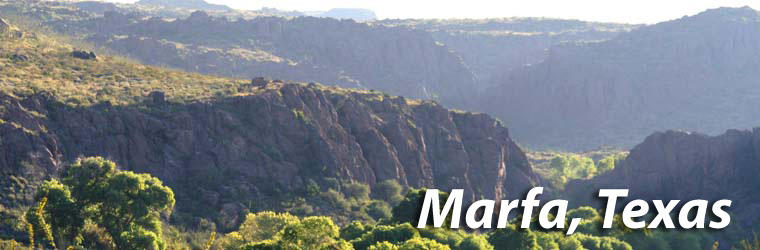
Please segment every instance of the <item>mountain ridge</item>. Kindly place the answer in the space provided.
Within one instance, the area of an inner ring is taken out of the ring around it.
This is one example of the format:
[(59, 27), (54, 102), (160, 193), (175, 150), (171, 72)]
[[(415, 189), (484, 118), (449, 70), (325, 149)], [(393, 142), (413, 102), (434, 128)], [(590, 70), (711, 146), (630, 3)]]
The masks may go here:
[[(604, 143), (619, 146), (631, 146), (645, 136), (658, 130), (683, 129), (717, 133), (726, 128), (748, 128), (760, 122), (751, 107), (757, 93), (751, 87), (757, 72), (752, 69), (760, 66), (759, 44), (760, 38), (760, 23), (754, 10), (725, 8), (707, 11), (698, 15), (640, 28), (607, 41), (595, 43), (569, 43), (551, 48), (545, 61), (512, 72), (486, 93), (486, 102), (481, 103), (482, 110), (502, 118), (514, 128), (516, 138), (530, 146), (546, 146), (580, 150), (596, 147)], [(734, 12), (743, 13), (746, 18), (736, 18)]]
[(181, 8), (201, 10), (224, 11), (229, 11), (233, 9), (225, 5), (211, 4), (203, 0), (140, 0), (135, 4), (146, 5), (151, 5), (168, 7), (177, 8)]
[(749, 130), (729, 130), (720, 135), (710, 136), (698, 133), (679, 131), (667, 131), (654, 133), (631, 150), (627, 158), (617, 163), (615, 169), (590, 180), (574, 180), (569, 182), (564, 196), (577, 205), (593, 204), (600, 207), (604, 206), (603, 201), (593, 197), (591, 190), (618, 188), (629, 189), (629, 196), (623, 200), (641, 199), (648, 200), (685, 200), (704, 199), (712, 202), (723, 199), (727, 199), (733, 202), (729, 211), (737, 217), (731, 223), (738, 223), (744, 227), (752, 225), (760, 219), (755, 212), (760, 206), (755, 194), (759, 187), (755, 180), (760, 174), (760, 127)]

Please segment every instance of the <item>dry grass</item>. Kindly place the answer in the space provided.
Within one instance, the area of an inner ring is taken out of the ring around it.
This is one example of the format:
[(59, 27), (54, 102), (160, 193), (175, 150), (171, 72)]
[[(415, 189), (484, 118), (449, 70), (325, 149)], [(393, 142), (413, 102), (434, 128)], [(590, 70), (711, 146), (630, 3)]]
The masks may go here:
[[(140, 102), (149, 92), (157, 90), (164, 91), (169, 100), (181, 102), (234, 94), (240, 86), (248, 82), (242, 80), (203, 75), (141, 65), (127, 59), (116, 56), (101, 56), (96, 60), (83, 60), (72, 57), (71, 52), (78, 49), (55, 36), (36, 33), (27, 33), (24, 38), (0, 38), (0, 90), (10, 93), (25, 94), (47, 91), (69, 104), (78, 105), (90, 105), (102, 102), (109, 102), (115, 105), (125, 105)], [(29, 60), (13, 59), (14, 55), (22, 55)]]

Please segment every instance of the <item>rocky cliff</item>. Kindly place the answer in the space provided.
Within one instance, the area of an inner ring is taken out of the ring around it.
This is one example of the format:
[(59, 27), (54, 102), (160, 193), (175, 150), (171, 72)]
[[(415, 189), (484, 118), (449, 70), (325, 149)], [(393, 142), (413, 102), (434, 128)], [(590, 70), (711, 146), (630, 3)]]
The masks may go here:
[(614, 170), (590, 180), (571, 181), (566, 188), (570, 201), (579, 204), (589, 203), (603, 206), (602, 201), (591, 198), (598, 194), (596, 190), (604, 188), (629, 188), (629, 199), (662, 200), (678, 200), (685, 201), (697, 199), (712, 201), (727, 199), (734, 201), (729, 211), (739, 218), (733, 222), (747, 225), (760, 220), (756, 212), (760, 207), (757, 191), (760, 187), (757, 180), (760, 176), (760, 127), (753, 130), (731, 130), (719, 136), (712, 137), (701, 134), (671, 131), (652, 134), (642, 143), (632, 149), (629, 156), (618, 164)]
[(607, 41), (594, 43), (566, 44), (552, 48), (547, 58), (540, 63), (514, 71), (502, 80), (499, 87), (487, 90), (487, 101), (481, 103), (484, 110), (503, 118), (513, 130), (517, 139), (529, 146), (545, 146), (580, 150), (607, 144), (630, 147), (652, 132), (671, 129), (684, 129), (716, 134), (727, 128), (749, 128), (760, 123), (757, 107), (760, 94), (755, 87), (760, 76), (756, 69), (760, 67), (760, 16), (757, 11), (749, 8), (722, 8), (668, 22), (642, 27)]
[[(330, 18), (257, 16), (244, 19), (230, 19), (226, 17), (212, 16), (204, 12), (196, 12), (188, 17), (171, 20), (141, 12), (110, 11), (99, 17), (57, 20), (45, 23), (65, 34), (75, 34), (90, 42), (151, 65), (164, 66), (208, 74), (249, 78), (264, 76), (279, 79), (309, 82), (314, 81), (346, 87), (372, 89), (412, 98), (434, 99), (450, 105), (458, 105), (467, 102), (477, 84), (472, 73), (460, 57), (438, 42), (428, 32), (401, 27), (391, 27)], [(34, 16), (43, 9), (58, 16), (64, 16), (60, 8), (34, 7), (24, 9), (26, 16)]]
[(7, 93), (1, 94), (0, 125), (0, 166), (4, 187), (14, 192), (3, 192), (3, 202), (16, 202), (29, 197), (34, 183), (49, 176), (54, 176), (64, 163), (81, 156), (102, 156), (112, 159), (128, 170), (150, 173), (160, 178), (176, 191), (180, 212), (212, 214), (224, 209), (259, 209), (272, 208), (304, 191), (307, 182), (314, 181), (321, 185), (331, 178), (344, 182), (357, 182), (371, 184), (394, 178), (407, 187), (466, 188), (470, 200), (476, 198), (502, 199), (518, 197), (537, 182), (524, 153), (510, 138), (507, 129), (488, 115), (449, 111), (434, 103), (421, 103), (377, 93), (365, 93), (307, 85), (273, 83), (265, 87), (250, 87), (249, 94), (206, 102), (179, 104), (164, 101), (162, 95), (155, 94), (142, 105), (112, 106), (107, 103), (88, 107), (75, 107), (61, 103), (46, 93), (18, 97)]

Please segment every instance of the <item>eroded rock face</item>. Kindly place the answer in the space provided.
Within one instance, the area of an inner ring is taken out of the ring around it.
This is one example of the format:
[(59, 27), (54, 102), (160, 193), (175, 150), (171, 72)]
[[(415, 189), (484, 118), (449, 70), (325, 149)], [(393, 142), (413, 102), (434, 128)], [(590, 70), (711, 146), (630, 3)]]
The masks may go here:
[[(135, 14), (123, 14), (116, 12), (108, 12), (101, 17), (78, 21), (52, 24), (65, 33), (80, 33), (89, 34), (87, 40), (152, 65), (168, 66), (201, 73), (249, 78), (260, 76), (297, 81), (313, 81), (355, 88), (372, 89), (413, 98), (434, 99), (444, 102), (448, 105), (460, 105), (467, 102), (477, 83), (473, 74), (458, 55), (451, 52), (449, 48), (435, 41), (429, 33), (418, 30), (327, 18), (307, 17), (291, 18), (264, 16), (246, 20), (242, 19), (234, 20), (211, 16), (203, 12), (195, 12), (187, 18), (169, 21), (158, 17), (148, 18)], [(198, 32), (210, 30), (215, 32)]]
[(301, 191), (308, 180), (320, 181), (328, 178), (372, 184), (394, 178), (404, 185), (416, 187), (434, 187), (446, 190), (465, 187), (470, 200), (477, 198), (500, 199), (520, 197), (537, 181), (523, 152), (510, 138), (507, 129), (488, 115), (452, 112), (432, 103), (410, 104), (403, 98), (370, 93), (328, 91), (316, 85), (276, 84), (257, 94), (230, 98), (206, 103), (176, 104), (170, 103), (145, 109), (102, 105), (86, 108), (67, 107), (42, 94), (21, 98), (2, 95), (4, 111), (0, 115), (3, 140), (0, 146), (0, 169), (20, 177), (37, 170), (35, 181), (55, 175), (63, 164), (80, 156), (102, 156), (115, 160), (123, 169), (150, 173), (160, 178), (175, 190), (180, 211), (208, 211), (215, 212), (250, 206), (247, 201), (255, 201), (253, 209), (276, 207), (279, 199)]
[[(742, 218), (735, 223), (751, 223), (760, 219), (755, 212), (760, 206), (757, 193), (760, 188), (760, 182), (757, 181), (760, 176), (760, 127), (750, 131), (731, 130), (720, 136), (712, 137), (701, 134), (671, 131), (655, 133), (633, 149), (625, 160), (619, 162), (614, 170), (588, 181), (572, 181), (566, 188), (571, 200), (580, 204), (593, 200), (590, 196), (596, 196), (599, 188), (629, 188), (629, 199), (662, 200), (679, 200), (683, 203), (688, 200), (701, 199), (712, 201), (729, 198), (733, 203), (729, 211)], [(595, 204), (600, 205), (601, 200), (596, 200)]]

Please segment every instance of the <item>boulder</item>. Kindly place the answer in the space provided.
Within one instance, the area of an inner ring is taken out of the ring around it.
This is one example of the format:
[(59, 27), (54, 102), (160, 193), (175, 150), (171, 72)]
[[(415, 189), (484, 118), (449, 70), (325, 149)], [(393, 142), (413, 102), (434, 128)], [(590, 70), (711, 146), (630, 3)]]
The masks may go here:
[(270, 80), (269, 80), (264, 77), (256, 77), (252, 79), (251, 84), (252, 86), (257, 87), (265, 87), (269, 84)]
[(97, 58), (96, 54), (95, 53), (91, 51), (76, 50), (71, 53), (71, 56), (79, 59), (88, 60), (96, 60)]
[(153, 91), (148, 95), (150, 102), (154, 105), (162, 105), (166, 103), (165, 94), (164, 92), (160, 91)]
[(10, 58), (14, 63), (17, 62), (25, 62), (29, 60), (28, 56), (21, 54), (12, 54)]

